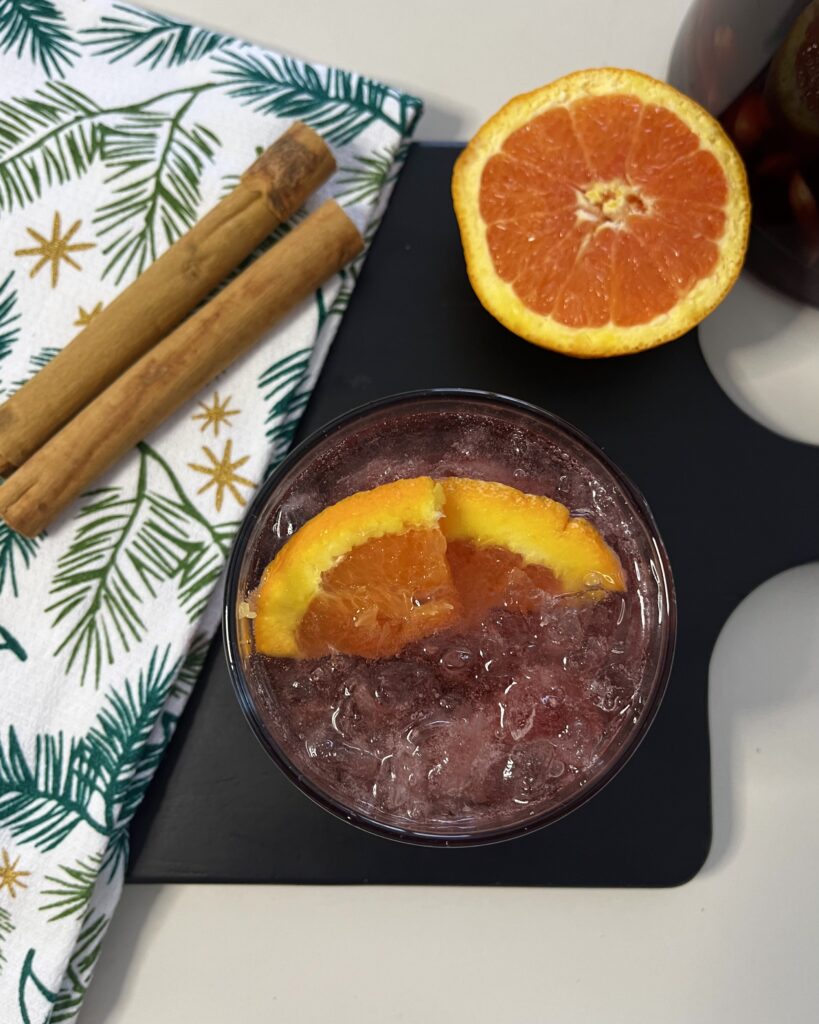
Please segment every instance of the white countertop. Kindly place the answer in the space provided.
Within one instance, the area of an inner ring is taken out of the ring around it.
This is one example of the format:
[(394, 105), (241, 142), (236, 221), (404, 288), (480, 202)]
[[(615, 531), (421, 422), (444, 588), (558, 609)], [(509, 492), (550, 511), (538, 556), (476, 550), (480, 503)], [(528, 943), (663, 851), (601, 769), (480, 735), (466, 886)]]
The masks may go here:
[[(711, 660), (710, 696), (714, 797), (714, 844), (704, 871), (682, 888), (665, 890), (556, 890), (247, 886), (126, 886), (81, 1017), (82, 1024), (314, 1022), (541, 1022), (623, 1024), (812, 1023), (819, 1019), (819, 889), (814, 878), (819, 846), (819, 564), (783, 573), (749, 596), (727, 622)], [(662, 77), (687, 0), (512, 0), (491, 5), (485, 0), (343, 0), (274, 0), (164, 0), (162, 8), (258, 42), (381, 78), (424, 97), (427, 107), (418, 135), (420, 139), (465, 139), (506, 99), (580, 66), (628, 65)], [(819, 314), (772, 298), (752, 282), (745, 281), (702, 331), (708, 363), (735, 402), (774, 429), (819, 444)]]

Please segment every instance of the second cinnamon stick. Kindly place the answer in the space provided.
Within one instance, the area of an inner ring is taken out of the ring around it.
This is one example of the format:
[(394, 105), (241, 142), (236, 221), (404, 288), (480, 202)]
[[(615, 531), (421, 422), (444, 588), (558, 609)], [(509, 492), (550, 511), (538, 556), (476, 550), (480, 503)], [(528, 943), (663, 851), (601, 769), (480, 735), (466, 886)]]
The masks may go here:
[(209, 302), (127, 370), (40, 449), (0, 487), (0, 514), (13, 529), (31, 538), (37, 535), (75, 498), (116, 461), (253, 344), (267, 328), (353, 258), (364, 247), (360, 234), (335, 201), (328, 200)]
[(298, 121), (245, 171), (238, 186), (153, 263), (28, 383), (0, 406), (0, 476), (7, 476), (82, 408), (172, 329), (280, 224), (291, 216), (334, 170), (335, 161), (325, 142), (311, 129)]

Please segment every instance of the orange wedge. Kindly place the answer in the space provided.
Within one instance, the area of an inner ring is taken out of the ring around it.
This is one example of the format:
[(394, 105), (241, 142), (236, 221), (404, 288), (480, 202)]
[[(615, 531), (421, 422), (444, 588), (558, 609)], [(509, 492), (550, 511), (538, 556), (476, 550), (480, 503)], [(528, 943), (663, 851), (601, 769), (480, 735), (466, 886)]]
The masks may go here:
[(703, 108), (668, 85), (634, 71), (605, 68), (577, 72), (509, 102), (480, 129), (456, 162), (451, 185), (469, 277), (477, 296), (490, 313), (516, 334), (541, 346), (580, 357), (617, 355), (649, 348), (682, 335), (701, 320), (721, 301), (736, 279), (744, 259), (751, 215), (743, 162), (720, 126)]
[(401, 480), (356, 493), (323, 510), (300, 528), (286, 543), (265, 570), (255, 596), (254, 636), (257, 650), (268, 655), (291, 657), (317, 657), (333, 651), (373, 658), (391, 656), (412, 640), (431, 633), (455, 620), (457, 599), (445, 555), (446, 542), (438, 526), (444, 498), (443, 489), (428, 476)]
[(437, 483), (427, 476), (398, 481), (354, 494), (323, 510), (293, 534), (266, 568), (252, 601), (255, 644), (259, 653), (284, 657), (318, 657), (334, 651), (370, 658), (391, 657), (409, 643), (500, 605), (527, 612), (542, 593), (621, 591), (626, 586), (619, 559), (588, 520), (572, 518), (565, 506), (544, 496), (530, 495), (503, 484), (451, 477)]

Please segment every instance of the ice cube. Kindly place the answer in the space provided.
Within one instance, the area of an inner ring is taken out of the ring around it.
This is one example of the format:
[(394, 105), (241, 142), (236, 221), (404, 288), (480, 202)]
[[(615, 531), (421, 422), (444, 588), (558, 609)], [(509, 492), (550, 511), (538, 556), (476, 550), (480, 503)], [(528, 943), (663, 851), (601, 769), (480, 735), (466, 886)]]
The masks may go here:
[(554, 746), (545, 739), (516, 744), (509, 752), (502, 771), (502, 777), (506, 791), (516, 803), (527, 803), (541, 799), (546, 795), (551, 785), (550, 767), (554, 759)]

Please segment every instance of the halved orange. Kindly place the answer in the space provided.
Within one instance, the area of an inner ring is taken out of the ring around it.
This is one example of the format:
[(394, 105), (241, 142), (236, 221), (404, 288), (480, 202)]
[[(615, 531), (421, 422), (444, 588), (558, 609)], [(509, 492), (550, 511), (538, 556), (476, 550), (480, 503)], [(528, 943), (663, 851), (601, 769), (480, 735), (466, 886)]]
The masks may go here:
[(452, 179), (453, 198), (470, 280), (477, 296), (490, 313), (516, 334), (537, 344), (578, 357), (609, 356), (646, 349), (680, 336), (700, 321), (721, 301), (739, 274), (747, 246), (750, 207), (744, 164), (723, 129), (703, 108), (668, 85), (635, 71), (604, 68), (577, 72), (510, 101), (481, 128), (457, 160)]
[(409, 643), (501, 604), (527, 612), (538, 593), (624, 589), (624, 577), (618, 558), (589, 521), (572, 518), (564, 505), (545, 497), (525, 494), (503, 484), (451, 477), (437, 483), (427, 476), (398, 481), (354, 494), (323, 510), (292, 535), (265, 570), (253, 598), (255, 648), (263, 654), (288, 657), (318, 657), (333, 651), (370, 658), (390, 657)]

